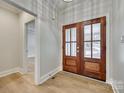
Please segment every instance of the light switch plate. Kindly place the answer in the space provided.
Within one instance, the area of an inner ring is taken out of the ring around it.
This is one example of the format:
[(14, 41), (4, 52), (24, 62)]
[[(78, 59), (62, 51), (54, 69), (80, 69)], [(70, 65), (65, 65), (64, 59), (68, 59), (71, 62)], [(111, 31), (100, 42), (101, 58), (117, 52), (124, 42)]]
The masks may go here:
[(121, 37), (121, 43), (124, 43), (124, 35), (122, 36)]

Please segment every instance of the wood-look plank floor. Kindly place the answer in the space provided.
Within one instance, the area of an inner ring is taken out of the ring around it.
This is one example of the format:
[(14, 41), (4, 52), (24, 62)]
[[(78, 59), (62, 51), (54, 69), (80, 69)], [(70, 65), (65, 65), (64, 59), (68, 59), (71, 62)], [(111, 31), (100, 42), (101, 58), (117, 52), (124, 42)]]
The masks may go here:
[(2, 78), (0, 78), (0, 93), (113, 93), (113, 92), (110, 86), (106, 84), (92, 80), (89, 79), (84, 77), (81, 77), (77, 75), (72, 74), (65, 72), (61, 72), (55, 75), (55, 79), (50, 79), (43, 84), (39, 86), (35, 86), (31, 78), (29, 77), (31, 76), (26, 75), (22, 75), (18, 73), (13, 74)]

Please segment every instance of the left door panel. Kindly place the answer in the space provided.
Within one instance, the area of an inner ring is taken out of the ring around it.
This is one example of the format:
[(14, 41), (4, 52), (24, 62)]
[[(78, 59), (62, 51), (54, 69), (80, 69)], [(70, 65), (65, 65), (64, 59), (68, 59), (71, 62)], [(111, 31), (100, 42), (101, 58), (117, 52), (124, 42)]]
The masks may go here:
[(75, 73), (79, 73), (79, 67), (80, 69), (79, 65), (80, 67), (79, 60), (79, 55), (80, 57), (79, 52), (79, 47), (80, 49), (79, 44), (79, 28), (78, 24), (70, 24), (72, 25), (67, 25), (63, 27), (63, 67), (64, 65), (63, 70)]

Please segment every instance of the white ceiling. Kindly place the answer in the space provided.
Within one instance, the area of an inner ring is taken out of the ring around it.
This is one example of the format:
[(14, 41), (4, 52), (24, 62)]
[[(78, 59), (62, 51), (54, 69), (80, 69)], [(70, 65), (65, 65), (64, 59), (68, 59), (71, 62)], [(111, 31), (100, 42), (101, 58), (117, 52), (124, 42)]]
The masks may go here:
[(3, 8), (8, 10), (14, 13), (18, 14), (22, 12), (21, 10), (5, 2), (1, 0), (0, 1), (0, 8)]

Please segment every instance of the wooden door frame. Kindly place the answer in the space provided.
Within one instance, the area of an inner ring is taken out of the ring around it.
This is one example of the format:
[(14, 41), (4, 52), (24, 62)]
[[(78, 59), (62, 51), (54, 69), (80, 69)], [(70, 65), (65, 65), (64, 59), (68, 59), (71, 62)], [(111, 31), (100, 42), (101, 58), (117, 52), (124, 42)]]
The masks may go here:
[[(82, 26), (81, 26), (83, 24), (83, 22), (74, 23), (75, 24), (65, 25), (63, 26), (63, 29), (64, 29), (64, 27), (68, 26), (68, 27), (71, 27), (71, 25), (78, 24), (79, 25), (79, 28), (78, 29), (81, 31), (82, 30)], [(105, 36), (103, 41), (105, 45), (106, 46), (106, 30), (108, 29), (106, 28), (106, 24), (105, 24), (105, 27), (104, 28), (105, 28), (105, 33), (104, 33), (105, 35), (102, 35)], [(105, 57), (104, 57), (105, 59), (104, 59), (104, 62), (105, 62), (104, 66), (105, 65), (105, 69), (104, 70), (106, 70), (107, 67), (106, 67), (106, 51), (104, 51), (105, 53), (104, 53)], [(105, 23), (106, 23), (106, 16), (92, 19), (90, 21), (92, 20), (93, 21), (97, 19), (99, 19), (102, 18), (105, 19)], [(64, 49), (63, 49), (63, 63), (64, 63), (64, 55), (65, 53), (64, 53)], [(81, 70), (79, 70), (78, 74), (82, 75), (82, 73)], [(81, 56), (83, 56), (81, 52), (79, 57), (80, 57), (80, 61), (82, 57)], [(105, 78), (107, 77), (107, 73), (105, 73)], [(81, 66), (80, 69), (84, 69)], [(63, 44), (64, 44), (64, 40), (63, 40)], [(80, 66), (82, 62), (80, 62)], [(82, 47), (79, 47), (82, 48)], [(106, 47), (105, 47), (106, 50)], [(84, 21), (85, 22), (85, 21)], [(80, 34), (81, 35), (81, 34)], [(81, 36), (80, 36), (81, 37)], [(64, 65), (64, 64), (63, 64)]]

